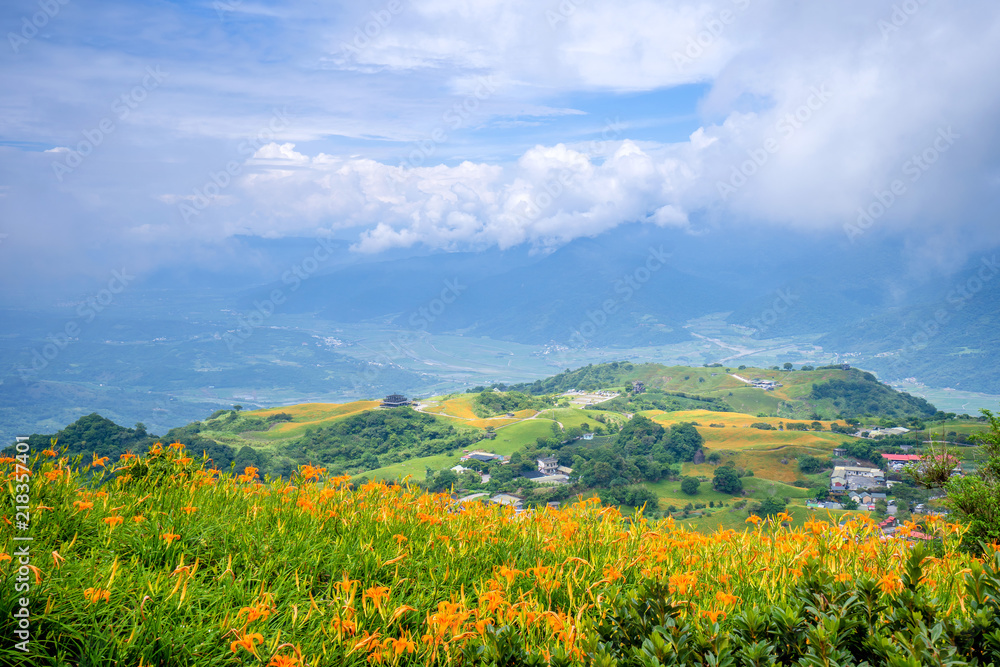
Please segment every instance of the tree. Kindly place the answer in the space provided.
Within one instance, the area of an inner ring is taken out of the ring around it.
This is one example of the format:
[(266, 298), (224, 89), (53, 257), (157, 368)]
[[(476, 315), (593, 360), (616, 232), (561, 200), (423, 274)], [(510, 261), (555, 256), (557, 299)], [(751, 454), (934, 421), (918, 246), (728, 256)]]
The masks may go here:
[(741, 493), (743, 489), (743, 485), (734, 467), (727, 465), (715, 469), (713, 480), (713, 488), (719, 492), (734, 495)]
[(842, 507), (846, 510), (857, 510), (859, 506), (856, 500), (849, 498), (842, 503)]
[(766, 499), (760, 503), (755, 505), (748, 510), (749, 514), (755, 514), (762, 517), (773, 516), (785, 511), (787, 505), (780, 499), (772, 497)]
[(801, 472), (805, 474), (813, 474), (822, 470), (826, 467), (823, 461), (811, 455), (805, 455), (798, 458), (798, 466)]
[(684, 477), (681, 483), (681, 490), (688, 495), (695, 495), (698, 493), (698, 489), (700, 485), (700, 481), (696, 478), (688, 476), (689, 477)]
[(792, 370), (793, 366), (793, 364), (789, 362), (785, 362), (783, 365), (783, 369), (787, 371)]
[(451, 490), (452, 486), (456, 484), (459, 480), (458, 474), (449, 469), (440, 472), (435, 475), (433, 479), (429, 481), (429, 486), (430, 490), (440, 492), (446, 492)]
[(983, 408), (982, 413), (990, 424), (990, 431), (974, 435), (971, 439), (981, 447), (979, 466), (974, 474), (949, 479), (944, 487), (948, 495), (947, 503), (954, 511), (957, 519), (969, 525), (969, 529), (965, 536), (965, 544), (978, 551), (985, 542), (1000, 542), (1000, 417)]
[(875, 508), (874, 513), (876, 517), (882, 518), (886, 518), (888, 511), (887, 504), (886, 500), (882, 499), (878, 499), (875, 503)]
[(703, 437), (691, 423), (683, 422), (671, 428), (665, 446), (666, 450), (670, 453), (679, 461), (691, 461), (697, 452), (702, 448), (704, 441)]

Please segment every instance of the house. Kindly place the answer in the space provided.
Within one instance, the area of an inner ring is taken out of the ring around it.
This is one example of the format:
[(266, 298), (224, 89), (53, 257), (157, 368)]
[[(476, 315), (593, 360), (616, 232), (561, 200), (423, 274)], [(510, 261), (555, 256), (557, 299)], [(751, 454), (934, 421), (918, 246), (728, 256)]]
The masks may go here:
[(449, 469), (455, 472), (455, 473), (460, 475), (466, 472), (473, 472), (473, 469), (465, 467), (460, 464), (458, 464)]
[(556, 474), (559, 465), (557, 457), (546, 457), (537, 459), (538, 471), (544, 475), (549, 475)]
[(456, 502), (459, 504), (464, 505), (476, 501), (484, 501), (488, 499), (489, 494), (484, 492), (474, 493), (459, 499)]
[(853, 466), (836, 466), (831, 474), (830, 489), (836, 491), (872, 489), (885, 486), (885, 477), (884, 472), (876, 468), (872, 468)]
[(523, 506), (523, 500), (516, 496), (510, 494), (500, 493), (490, 498), (489, 502), (500, 505), (512, 507), (516, 510), (521, 510)]
[(381, 402), (380, 407), (387, 408), (402, 407), (411, 405), (412, 402), (404, 396), (399, 394), (390, 394)]
[(462, 456), (460, 460), (474, 460), (486, 463), (497, 460), (503, 463), (505, 458), (501, 455), (495, 454), (479, 450), (475, 450)]
[(842, 448), (834, 448), (833, 452), (833, 456), (837, 457), (841, 457), (846, 456), (846, 449), (841, 447)]
[(644, 383), (641, 381), (632, 381), (632, 387), (633, 393), (643, 393), (645, 390)]
[(884, 428), (878, 427), (874, 427), (867, 429), (868, 434), (867, 438), (874, 439), (892, 435), (902, 435), (911, 431), (907, 428), (901, 427)]
[(585, 440), (593, 440), (594, 436), (595, 435), (591, 432), (587, 432), (582, 435), (582, 439)]
[(900, 472), (907, 465), (915, 463), (921, 460), (923, 456), (911, 454), (884, 454), (881, 456), (889, 462), (889, 466), (893, 471)]
[(754, 378), (750, 383), (750, 387), (760, 388), (766, 391), (771, 391), (778, 387), (783, 385), (772, 380), (767, 380), (758, 378)]
[[(568, 484), (570, 478), (566, 475), (557, 473), (549, 475), (544, 475), (537, 473), (530, 473), (537, 476), (531, 478), (536, 484)], [(528, 477), (527, 473), (524, 477)]]
[(516, 416), (517, 415), (513, 412), (507, 412), (505, 416), (508, 418), (515, 418)]

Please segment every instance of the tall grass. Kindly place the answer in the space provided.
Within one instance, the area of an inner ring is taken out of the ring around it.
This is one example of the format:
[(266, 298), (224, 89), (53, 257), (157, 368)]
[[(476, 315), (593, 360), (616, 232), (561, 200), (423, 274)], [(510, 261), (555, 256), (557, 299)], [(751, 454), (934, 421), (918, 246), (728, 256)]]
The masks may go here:
[[(882, 541), (870, 522), (858, 519), (841, 526), (814, 520), (798, 531), (781, 525), (786, 517), (708, 536), (599, 506), (592, 499), (561, 510), (519, 513), (486, 504), (456, 505), (448, 495), (429, 495), (398, 484), (371, 483), (355, 488), (346, 477), (328, 477), (323, 469), (304, 465), (291, 481), (260, 479), (251, 467), (238, 476), (218, 473), (176, 444), (118, 461), (70, 461), (51, 449), (31, 459), (32, 565), (38, 569), (31, 586), (32, 639), (27, 657), (12, 647), (10, 615), (20, 595), (15, 592), (13, 459), (0, 459), (0, 472), (8, 481), (0, 533), (0, 630), (3, 634), (0, 663), (42, 665), (241, 665), (468, 664), (476, 649), (507, 632), (520, 648), (542, 658), (581, 662), (594, 627), (636, 593), (660, 584), (689, 624), (710, 629), (738, 610), (784, 604), (808, 567), (826, 573), (844, 588), (871, 582), (887, 596), (899, 591), (910, 547), (905, 540)], [(939, 555), (926, 563), (920, 586), (934, 595), (936, 613), (943, 617), (964, 615), (962, 577), (975, 561), (958, 550), (963, 529), (939, 521), (929, 526), (941, 542)]]

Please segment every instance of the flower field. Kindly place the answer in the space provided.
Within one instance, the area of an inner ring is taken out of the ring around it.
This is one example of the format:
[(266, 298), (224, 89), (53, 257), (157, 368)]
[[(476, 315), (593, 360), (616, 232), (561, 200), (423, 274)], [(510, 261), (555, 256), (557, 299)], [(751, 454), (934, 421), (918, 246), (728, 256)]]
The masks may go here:
[[(52, 448), (23, 461), (0, 459), (0, 472), (7, 481), (0, 532), (0, 665), (362, 665), (366, 664), (849, 665), (1000, 664), (1000, 545), (991, 545), (979, 559), (959, 550), (963, 529), (940, 521), (920, 528), (938, 536), (934, 556), (901, 540), (882, 541), (870, 523), (859, 519), (842, 526), (815, 520), (799, 531), (782, 527), (780, 518), (708, 536), (583, 502), (564, 509), (520, 513), (476, 503), (460, 508), (446, 495), (427, 495), (400, 485), (372, 483), (354, 489), (348, 478), (329, 478), (322, 469), (304, 465), (292, 481), (261, 480), (251, 467), (238, 476), (222, 475), (175, 443), (120, 460), (68, 461)], [(16, 557), (15, 501), (21, 464), (30, 468), (30, 566), (25, 571)], [(12, 614), (24, 594), (31, 599), (29, 654), (16, 649)], [(14, 592), (19, 576), (31, 585), (28, 593)]]

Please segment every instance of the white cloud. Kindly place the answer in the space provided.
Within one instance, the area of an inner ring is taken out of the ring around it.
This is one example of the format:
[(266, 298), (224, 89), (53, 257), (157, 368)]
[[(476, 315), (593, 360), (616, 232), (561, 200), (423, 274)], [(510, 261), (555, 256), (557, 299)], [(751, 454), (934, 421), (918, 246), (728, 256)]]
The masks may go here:
[[(285, 7), (279, 20), (256, 4), (243, 4), (223, 20), (187, 14), (188, 6), (95, 8), (71, 21), (51, 22), (49, 35), (0, 68), (0, 81), (10, 93), (0, 104), (0, 130), (10, 142), (0, 147), (0, 174), (12, 187), (0, 215), (51, 257), (80, 258), (79, 243), (109, 248), (129, 234), (187, 246), (239, 233), (272, 237), (334, 229), (353, 235), (364, 252), (421, 244), (442, 248), (558, 244), (634, 221), (687, 228), (707, 225), (767, 224), (837, 232), (905, 171), (908, 161), (932, 145), (939, 130), (950, 127), (958, 137), (867, 232), (909, 234), (908, 253), (946, 245), (973, 248), (1000, 241), (994, 213), (1000, 208), (1000, 90), (993, 71), (1000, 60), (1000, 4), (984, 0), (961, 3), (920, 2), (912, 15), (892, 17), (897, 1), (782, 4), (776, 0), (623, 0), (617, 3), (444, 0), (409, 0), (366, 46), (346, 55), (340, 48), (386, 4), (379, 0), (330, 7)], [(108, 118), (116, 127), (62, 184), (52, 178), (52, 163)], [(170, 77), (134, 113), (121, 120), (111, 105), (141, 79), (145, 66), (161, 64)], [(183, 221), (177, 211), (234, 159), (241, 172), (192, 223)], [(697, 110), (687, 101), (662, 110), (636, 91), (661, 91), (692, 82), (705, 86)], [(289, 125), (258, 141), (277, 108), (288, 106)], [(433, 143), (427, 157), (405, 163), (416, 142)], [(627, 118), (596, 141), (604, 117)], [(474, 108), (453, 125), (448, 114), (466, 102)], [(434, 129), (446, 129), (447, 139), (429, 142)], [(585, 129), (579, 108), (592, 112)]]

